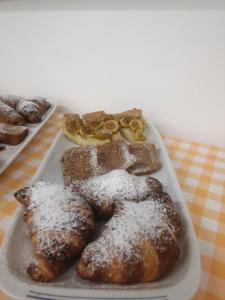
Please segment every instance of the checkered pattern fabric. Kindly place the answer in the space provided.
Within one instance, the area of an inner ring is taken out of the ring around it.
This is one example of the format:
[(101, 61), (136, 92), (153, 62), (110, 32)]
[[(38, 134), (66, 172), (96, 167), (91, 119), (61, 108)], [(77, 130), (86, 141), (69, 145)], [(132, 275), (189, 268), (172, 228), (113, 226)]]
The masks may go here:
[[(189, 209), (197, 236), (201, 255), (201, 263), (202, 269), (200, 286), (193, 300), (225, 300), (225, 149), (188, 142), (170, 137), (163, 137), (182, 189)], [(55, 113), (26, 148), (11, 165), (0, 177), (0, 246), (3, 241), (5, 232), (16, 208), (17, 204), (13, 198), (13, 193), (22, 186), (27, 185), (39, 166), (45, 154), (59, 130), (61, 123), (61, 114)], [(0, 300), (11, 299), (0, 292)]]
[(193, 300), (225, 300), (225, 150), (217, 147), (204, 146), (198, 143), (191, 143), (168, 137), (164, 137), (164, 141), (166, 145), (175, 170), (192, 218), (199, 245), (201, 257), (201, 266), (202, 270), (200, 286)]

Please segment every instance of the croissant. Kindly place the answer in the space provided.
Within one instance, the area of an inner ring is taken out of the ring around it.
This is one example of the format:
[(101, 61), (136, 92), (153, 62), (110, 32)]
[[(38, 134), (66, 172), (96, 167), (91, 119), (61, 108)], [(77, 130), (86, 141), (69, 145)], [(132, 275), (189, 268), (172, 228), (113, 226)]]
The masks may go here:
[(50, 106), (47, 104), (46, 100), (42, 99), (36, 100), (31, 100), (23, 98), (24, 99), (19, 100), (16, 107), (17, 112), (23, 116), (28, 123), (36, 123), (41, 122), (42, 117), (43, 115)]
[(22, 97), (14, 95), (3, 95), (5, 96), (0, 96), (0, 99), (6, 104), (10, 106), (14, 109), (16, 110), (16, 108), (18, 101), (22, 99)]
[(6, 104), (1, 100), (0, 101), (0, 122), (5, 123), (9, 123), (15, 125), (24, 125), (25, 123), (25, 121), (23, 117), (19, 114), (10, 106)]
[(33, 99), (31, 99), (29, 100), (35, 103), (39, 106), (39, 111), (42, 116), (51, 106), (51, 104), (45, 99), (47, 98), (41, 97), (36, 97)]
[(54, 184), (40, 181), (31, 186), (21, 189), (15, 193), (15, 198), (25, 206), (24, 220), (27, 224), (31, 239), (33, 249), (37, 262), (30, 264), (27, 270), (30, 277), (36, 281), (48, 282), (54, 279), (66, 269), (74, 258), (80, 254), (82, 250), (89, 240), (94, 229), (94, 219), (92, 211), (87, 203), (81, 197), (76, 194), (72, 193), (70, 189), (58, 184)]
[(162, 186), (160, 182), (154, 178), (150, 176), (137, 176), (129, 174), (126, 170), (114, 170), (101, 176), (97, 176), (86, 180), (74, 181), (72, 186), (73, 190), (79, 193), (89, 204), (98, 217), (105, 219), (110, 218), (113, 214), (116, 202), (121, 201), (129, 201), (138, 202), (142, 201), (148, 197), (152, 192), (162, 192)]
[(101, 281), (110, 283), (125, 284), (129, 283), (146, 282), (157, 280), (169, 272), (174, 266), (179, 258), (180, 250), (178, 241), (182, 228), (180, 217), (175, 210), (171, 200), (167, 194), (163, 193), (152, 194), (146, 201), (137, 203), (126, 201), (117, 203), (113, 217), (108, 221), (99, 237), (93, 242), (87, 245), (83, 252), (77, 271), (78, 275), (83, 279), (88, 279), (92, 281)]
[(42, 97), (28, 98), (24, 98), (19, 96), (11, 95), (6, 95), (4, 96), (0, 96), (0, 99), (6, 104), (10, 106), (14, 109), (21, 115), (25, 118), (27, 122), (31, 123), (35, 123), (40, 122), (42, 117), (47, 110), (48, 110), (51, 105), (50, 104), (46, 99)]

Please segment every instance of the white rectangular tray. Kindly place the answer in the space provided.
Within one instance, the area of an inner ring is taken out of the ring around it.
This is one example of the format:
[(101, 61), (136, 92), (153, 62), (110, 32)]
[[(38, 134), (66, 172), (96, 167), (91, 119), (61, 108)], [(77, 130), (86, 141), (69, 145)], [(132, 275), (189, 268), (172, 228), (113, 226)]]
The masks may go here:
[(11, 146), (0, 143), (0, 145), (1, 145), (5, 146), (5, 150), (1, 151), (0, 152), (0, 174), (2, 174), (6, 169), (21, 152), (27, 145), (52, 115), (56, 108), (56, 104), (52, 101), (48, 101), (51, 105), (51, 106), (44, 115), (42, 119), (42, 122), (33, 124), (29, 123), (26, 123), (25, 127), (28, 127), (29, 131), (28, 135), (24, 140), (24, 141), (19, 144), (15, 146)]
[[(172, 300), (190, 300), (199, 285), (200, 271), (200, 260), (198, 247), (190, 216), (185, 203), (175, 174), (163, 143), (154, 125), (149, 123), (149, 135), (151, 142), (157, 145), (162, 166), (160, 170), (152, 174), (163, 183), (165, 189), (171, 196), (177, 209), (182, 216), (184, 221), (185, 229), (183, 240), (183, 253), (172, 272), (157, 282), (149, 283), (126, 285), (120, 285), (93, 283), (79, 279), (75, 274), (75, 270), (74, 265), (65, 273), (51, 283), (46, 284), (33, 282), (26, 273), (26, 269), (33, 258), (31, 247), (31, 243), (29, 239), (27, 230), (22, 218), (23, 214), (23, 207), (18, 207), (13, 223), (6, 237), (5, 242), (0, 255), (0, 287), (8, 294), (19, 299), (25, 299), (29, 298), (36, 299), (60, 300), (64, 299), (125, 299)], [(60, 132), (47, 154), (38, 171), (32, 181), (45, 180), (59, 183), (63, 183), (60, 159), (64, 151), (74, 145)]]

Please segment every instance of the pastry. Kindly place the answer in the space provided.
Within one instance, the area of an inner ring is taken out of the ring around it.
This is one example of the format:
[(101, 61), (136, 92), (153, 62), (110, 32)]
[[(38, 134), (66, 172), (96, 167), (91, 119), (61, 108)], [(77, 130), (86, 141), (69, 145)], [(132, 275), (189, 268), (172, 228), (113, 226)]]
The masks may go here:
[(0, 96), (0, 99), (6, 104), (10, 106), (14, 109), (16, 110), (16, 108), (18, 101), (22, 99), (22, 97), (14, 95), (3, 95), (5, 96)]
[(63, 130), (65, 135), (73, 142), (79, 145), (98, 145), (107, 143), (113, 141), (121, 140), (125, 139), (132, 143), (142, 143), (146, 141), (146, 138), (144, 134), (144, 130), (146, 126), (146, 123), (143, 117), (141, 109), (133, 109), (115, 115), (111, 114), (107, 114), (103, 111), (99, 111), (85, 114), (81, 118), (78, 114), (74, 114), (70, 113), (64, 115), (63, 124)]
[(62, 125), (65, 136), (73, 142), (79, 145), (99, 145), (107, 143), (111, 141), (122, 140), (122, 136), (120, 135), (118, 122), (114, 119), (113, 115), (107, 115), (102, 111), (90, 113), (84, 115), (82, 120), (79, 115), (70, 113), (64, 115), (63, 121), (63, 125)]
[(104, 137), (105, 138), (99, 139), (95, 138), (93, 132), (91, 131), (88, 132), (83, 123), (83, 122), (78, 114), (74, 114), (68, 113), (69, 114), (64, 114), (63, 121), (63, 126), (62, 124), (63, 131), (66, 137), (73, 142), (79, 145), (84, 145), (82, 146), (89, 145), (95, 145), (102, 144), (106, 143), (110, 141), (109, 139)]
[(115, 205), (118, 201), (128, 201), (139, 202), (144, 200), (153, 192), (162, 192), (162, 187), (161, 183), (157, 180), (149, 176), (140, 176), (130, 175), (127, 171), (123, 170), (114, 170), (101, 176), (97, 176), (86, 180), (80, 180), (73, 183), (72, 189), (80, 194), (89, 204), (93, 210), (96, 215), (101, 218), (107, 219), (112, 216), (114, 211)]
[(3, 143), (11, 145), (16, 145), (22, 142), (28, 134), (29, 131), (27, 127), (23, 126), (17, 126), (10, 124), (4, 123), (0, 123), (0, 142)]
[(115, 169), (126, 169), (130, 167), (135, 161), (135, 157), (129, 153), (127, 146), (124, 142), (120, 141), (115, 141), (103, 145), (93, 146), (89, 146), (75, 147), (65, 151), (61, 159), (62, 166), (65, 185), (70, 185), (75, 180), (83, 180), (95, 176), (103, 175), (104, 174)]
[(25, 123), (25, 119), (19, 114), (10, 106), (6, 104), (1, 100), (0, 101), (0, 122), (13, 124), (14, 125), (24, 125)]
[(117, 203), (113, 217), (108, 221), (99, 237), (93, 242), (87, 245), (83, 252), (77, 271), (78, 275), (83, 279), (88, 279), (92, 281), (99, 281), (111, 283), (123, 284), (154, 281), (166, 274), (173, 268), (179, 258), (180, 250), (178, 241), (182, 227), (180, 218), (175, 209), (171, 200), (166, 194), (157, 193), (155, 197), (151, 197), (143, 202), (137, 203), (126, 201)]
[(159, 160), (156, 148), (157, 147), (153, 144), (147, 144), (145, 143), (141, 144), (132, 144), (128, 145), (129, 152), (136, 157), (136, 161), (133, 165), (128, 168), (128, 172), (129, 172), (135, 175), (139, 175), (150, 174), (153, 172), (158, 170), (161, 166), (161, 164)]
[(118, 121), (113, 117), (115, 116), (111, 114), (107, 114), (103, 111), (98, 111), (96, 112), (88, 113), (82, 116), (83, 118), (83, 123), (87, 132), (88, 133), (93, 134), (96, 139), (101, 140), (107, 140), (112, 141), (123, 140), (122, 136), (120, 134)]
[(51, 106), (49, 102), (47, 102), (46, 98), (40, 97), (29, 98), (25, 98), (18, 96), (11, 95), (7, 95), (5, 96), (1, 96), (0, 99), (6, 104), (10, 106), (14, 109), (21, 115), (24, 117), (27, 122), (31, 123), (35, 123), (40, 122), (42, 117), (49, 108)]
[(146, 123), (144, 119), (142, 114), (142, 110), (134, 108), (134, 109), (119, 113), (114, 116), (117, 121), (118, 121), (119, 125), (119, 129), (123, 137), (131, 143), (141, 143), (146, 142), (146, 138), (144, 134), (144, 130), (146, 126)]
[(18, 101), (16, 108), (17, 112), (23, 116), (28, 123), (37, 123), (41, 122), (42, 117), (45, 112), (46, 112), (47, 108), (47, 106), (42, 102), (41, 101), (42, 104), (41, 105), (37, 103), (37, 101), (30, 100), (25, 98), (22, 98), (22, 99)]
[(46, 98), (42, 97), (37, 96), (39, 97), (30, 98), (30, 102), (31, 101), (35, 103), (39, 106), (39, 113), (43, 116), (47, 110), (51, 107), (51, 105), (47, 100)]
[(149, 174), (159, 169), (161, 165), (154, 145), (146, 144), (127, 145), (124, 141), (113, 141), (115, 142), (110, 142), (103, 145), (91, 146), (75, 147), (65, 151), (61, 160), (65, 185), (70, 185), (73, 181), (86, 179), (95, 176), (99, 176), (116, 169), (124, 169), (135, 175)]
[(63, 272), (80, 253), (89, 240), (94, 228), (94, 217), (88, 203), (79, 196), (71, 191), (71, 189), (58, 184), (52, 184), (44, 181), (36, 183), (30, 187), (24, 188), (15, 193), (16, 199), (25, 206), (25, 210), (24, 219), (28, 227), (31, 239), (33, 249), (37, 262), (30, 264), (27, 271), (32, 280), (46, 282), (51, 281)]

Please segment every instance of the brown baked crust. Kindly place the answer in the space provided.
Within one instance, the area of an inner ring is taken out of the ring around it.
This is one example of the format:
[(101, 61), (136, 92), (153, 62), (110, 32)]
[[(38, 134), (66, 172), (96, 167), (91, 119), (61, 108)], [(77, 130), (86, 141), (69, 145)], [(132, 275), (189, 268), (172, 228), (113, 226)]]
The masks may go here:
[(148, 144), (144, 143), (146, 144), (132, 144), (128, 145), (129, 151), (131, 154), (135, 156), (136, 160), (136, 161), (127, 171), (135, 175), (141, 175), (150, 174), (159, 169), (160, 169), (161, 165), (160, 161), (159, 160), (156, 148), (157, 147), (153, 144)]
[[(62, 187), (53, 194), (49, 194), (48, 187), (51, 191), (53, 185), (45, 182), (38, 182), (32, 186), (21, 189), (15, 193), (15, 198), (25, 206), (24, 220), (28, 227), (33, 249), (37, 262), (32, 264), (28, 267), (27, 271), (31, 278), (36, 281), (48, 282), (53, 280), (65, 270), (80, 253), (89, 240), (94, 229), (94, 219), (93, 214), (88, 204), (78, 196), (69, 192)], [(57, 200), (58, 195), (62, 195), (62, 191), (66, 191), (66, 198), (61, 202)], [(58, 214), (54, 212), (47, 210), (49, 204), (53, 205), (53, 209), (59, 212)], [(45, 197), (42, 188), (47, 192)], [(55, 199), (51, 198), (55, 195)], [(54, 202), (51, 204), (49, 200)], [(50, 218), (47, 214), (51, 214)], [(66, 219), (65, 215), (69, 216)]]
[(24, 125), (25, 123), (25, 119), (19, 114), (10, 106), (6, 104), (1, 100), (0, 101), (0, 122), (7, 123), (15, 125)]
[(16, 110), (16, 107), (19, 100), (23, 98), (22, 97), (14, 95), (3, 95), (5, 96), (0, 96), (0, 99), (6, 104), (10, 106), (15, 110)]
[(92, 281), (101, 281), (111, 283), (123, 284), (154, 281), (160, 278), (171, 270), (176, 263), (179, 257), (180, 251), (177, 240), (176, 232), (180, 232), (182, 227), (181, 223), (175, 224), (169, 215), (174, 215), (179, 218), (171, 201), (167, 199), (162, 199), (161, 204), (156, 200), (149, 199), (141, 203), (124, 202), (116, 205), (115, 213), (106, 225), (99, 238), (84, 249), (77, 271), (78, 275), (83, 279), (88, 279)]
[(96, 216), (101, 219), (109, 219), (113, 215), (116, 203), (122, 201), (126, 201), (139, 202), (143, 201), (151, 195), (149, 194), (162, 192), (162, 185), (159, 181), (152, 177), (148, 175), (144, 176), (138, 176), (132, 175), (128, 173), (124, 170), (115, 170), (113, 171), (101, 176), (99, 176), (85, 180), (81, 180), (73, 182), (72, 189), (81, 195), (89, 204), (93, 210)]
[(106, 113), (103, 111), (96, 111), (98, 112), (93, 112), (84, 114), (82, 117), (84, 121), (85, 126), (88, 128), (95, 128), (100, 125), (101, 122), (104, 121), (105, 117), (106, 117)]
[(36, 97), (33, 99), (30, 100), (37, 104), (39, 108), (39, 112), (41, 115), (42, 116), (44, 115), (47, 110), (51, 107), (51, 105), (47, 100), (46, 98), (42, 97)]
[(135, 157), (129, 153), (127, 146), (123, 141), (115, 141), (103, 145), (93, 146), (85, 146), (75, 147), (65, 151), (61, 159), (63, 173), (65, 185), (69, 185), (73, 183), (73, 181), (79, 180), (83, 180), (91, 177), (96, 176), (102, 175), (115, 169), (126, 169), (132, 165)]
[(159, 169), (161, 166), (156, 149), (155, 145), (151, 144), (140, 144), (128, 145), (123, 141), (120, 140), (108, 143), (103, 145), (74, 147), (65, 151), (61, 159), (62, 166), (65, 185), (69, 185), (73, 183), (73, 181), (80, 180), (84, 180), (94, 176), (99, 176), (116, 169), (124, 169), (135, 175), (142, 175), (149, 174)]
[(61, 159), (62, 168), (63, 172), (64, 180), (65, 185), (68, 186), (75, 180), (82, 180), (90, 177), (96, 175), (96, 173), (95, 166), (92, 166), (92, 158), (95, 154), (96, 155), (94, 146), (86, 146), (82, 147), (76, 147), (66, 150), (63, 155)]
[(7, 95), (3, 96), (0, 96), (0, 100), (1, 100), (6, 104), (13, 108), (15, 110), (25, 118), (27, 122), (34, 123), (40, 122), (42, 117), (45, 113), (50, 107), (51, 106), (49, 102), (44, 97), (24, 98), (20, 96), (12, 95)]
[(25, 118), (26, 122), (31, 123), (37, 123), (41, 122), (42, 115), (42, 108), (40, 108), (38, 104), (34, 102), (24, 98), (17, 102), (17, 106), (16, 107), (17, 112)]
[(1, 123), (0, 124), (0, 142), (3, 143), (10, 145), (16, 145), (20, 143), (25, 139), (28, 134), (29, 131), (27, 127), (23, 126), (16, 126), (11, 124)]

